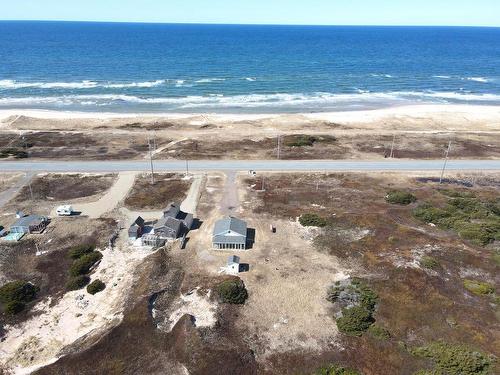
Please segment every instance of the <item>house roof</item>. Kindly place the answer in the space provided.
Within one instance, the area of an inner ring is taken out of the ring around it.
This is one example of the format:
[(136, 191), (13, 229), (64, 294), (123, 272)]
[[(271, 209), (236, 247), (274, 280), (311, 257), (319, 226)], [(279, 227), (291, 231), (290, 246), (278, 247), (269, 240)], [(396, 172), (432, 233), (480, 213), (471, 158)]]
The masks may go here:
[(139, 215), (132, 225), (136, 225), (140, 227), (143, 227), (145, 223), (145, 220), (140, 216)]
[(156, 230), (165, 227), (172, 229), (178, 232), (180, 230), (181, 222), (181, 221), (171, 217), (162, 217), (164, 218), (160, 218), (154, 226), (155, 231)]
[(163, 214), (164, 217), (169, 217), (176, 218), (180, 211), (180, 205), (172, 202), (164, 209)]
[(247, 233), (247, 225), (245, 221), (230, 216), (219, 220), (215, 224), (213, 234), (214, 237), (223, 236), (229, 233), (229, 232), (233, 232), (240, 235), (246, 237)]
[(228, 259), (227, 264), (230, 265), (235, 263), (239, 264), (240, 262), (240, 257), (239, 257), (235, 255), (231, 255), (233, 256), (229, 256)]
[(29, 215), (20, 218), (11, 226), (14, 227), (27, 227), (33, 225), (38, 225), (46, 221), (46, 217), (39, 215)]

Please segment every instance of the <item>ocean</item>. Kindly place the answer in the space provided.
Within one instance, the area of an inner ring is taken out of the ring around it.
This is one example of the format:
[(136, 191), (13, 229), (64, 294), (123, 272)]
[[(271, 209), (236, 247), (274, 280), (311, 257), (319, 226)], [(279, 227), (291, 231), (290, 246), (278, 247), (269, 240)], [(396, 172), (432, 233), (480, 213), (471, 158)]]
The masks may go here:
[(372, 109), (412, 104), (439, 103), (500, 105), (500, 28), (420, 27), (358, 27), (158, 24), (5, 21), (0, 23), (0, 109), (39, 109), (72, 111), (140, 113), (287, 113)]

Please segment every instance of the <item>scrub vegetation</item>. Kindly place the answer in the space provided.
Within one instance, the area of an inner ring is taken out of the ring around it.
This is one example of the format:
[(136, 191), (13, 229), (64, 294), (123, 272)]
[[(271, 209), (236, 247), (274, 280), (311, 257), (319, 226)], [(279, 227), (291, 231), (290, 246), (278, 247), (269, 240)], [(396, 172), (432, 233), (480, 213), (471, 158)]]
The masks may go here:
[(0, 302), (2, 303), (5, 313), (10, 315), (14, 315), (24, 310), (26, 304), (34, 300), (39, 292), (39, 288), (31, 283), (23, 281), (14, 281), (4, 284), (0, 289)]
[(327, 224), (327, 220), (324, 218), (316, 214), (312, 213), (307, 213), (302, 215), (301, 215), (299, 219), (300, 224), (305, 227), (325, 227)]
[[(455, 231), (459, 236), (476, 244), (484, 246), (496, 240), (500, 240), (500, 198), (493, 200), (483, 200), (473, 197), (461, 198), (452, 198), (442, 207), (437, 207), (429, 203), (425, 203), (421, 205), (414, 210), (414, 216), (420, 220), (429, 223), (435, 224), (441, 228)], [(448, 197), (451, 192), (447, 192)]]
[(415, 202), (417, 199), (414, 195), (408, 192), (402, 191), (392, 191), (387, 194), (385, 198), (387, 202), (392, 204), (407, 205)]
[(235, 304), (244, 304), (248, 297), (248, 293), (242, 280), (238, 278), (239, 279), (232, 279), (226, 280), (217, 285), (216, 289), (217, 295), (219, 299), (222, 303)]
[(452, 344), (441, 341), (437, 341), (425, 346), (418, 347), (411, 350), (412, 354), (416, 356), (431, 359), (435, 366), (433, 370), (422, 370), (416, 373), (419, 375), (483, 375), (491, 374), (490, 370), (492, 366), (493, 358), (482, 353), (474, 350), (464, 345)]

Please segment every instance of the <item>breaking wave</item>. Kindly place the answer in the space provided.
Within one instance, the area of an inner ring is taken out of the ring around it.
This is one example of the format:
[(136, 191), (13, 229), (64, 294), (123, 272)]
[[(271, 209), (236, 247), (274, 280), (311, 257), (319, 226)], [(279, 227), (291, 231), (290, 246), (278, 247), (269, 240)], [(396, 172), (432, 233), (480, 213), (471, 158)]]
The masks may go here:
[(251, 110), (300, 111), (308, 110), (323, 111), (346, 108), (381, 108), (385, 106), (424, 103), (467, 103), (500, 104), (500, 95), (490, 94), (478, 94), (463, 92), (394, 92), (382, 93), (364, 92), (360, 90), (354, 93), (336, 94), (332, 93), (290, 94), (258, 94), (225, 96), (221, 94), (215, 94), (204, 96), (162, 97), (145, 97), (130, 95), (109, 94), (85, 95), (47, 96), (14, 97), (0, 98), (0, 107), (9, 108), (58, 108), (87, 110), (92, 107), (102, 108), (112, 110), (131, 110), (138, 111), (157, 110), (172, 111), (235, 110), (246, 109)]

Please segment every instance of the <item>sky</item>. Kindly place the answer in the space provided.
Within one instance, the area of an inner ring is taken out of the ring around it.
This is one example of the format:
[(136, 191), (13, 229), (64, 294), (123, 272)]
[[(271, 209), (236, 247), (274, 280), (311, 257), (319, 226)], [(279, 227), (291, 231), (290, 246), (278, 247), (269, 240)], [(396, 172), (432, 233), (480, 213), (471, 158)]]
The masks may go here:
[(279, 24), (334, 25), (429, 25), (452, 26), (493, 26), (500, 27), (500, 0), (308, 0), (68, 0), (0, 0), (0, 20), (52, 20), (85, 21), (140, 22), (184, 23)]

